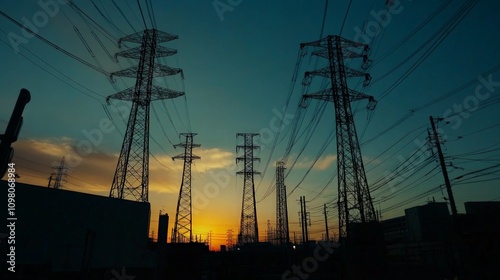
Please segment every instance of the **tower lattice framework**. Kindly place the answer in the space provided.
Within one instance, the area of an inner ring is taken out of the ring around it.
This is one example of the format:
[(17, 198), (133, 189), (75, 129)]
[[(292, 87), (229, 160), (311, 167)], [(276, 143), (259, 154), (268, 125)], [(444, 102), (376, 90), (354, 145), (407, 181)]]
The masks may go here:
[(304, 86), (310, 85), (312, 76), (321, 76), (329, 79), (332, 87), (313, 93), (303, 95), (303, 106), (307, 106), (307, 99), (317, 99), (327, 101), (333, 101), (335, 109), (337, 152), (339, 228), (341, 238), (349, 237), (350, 227), (353, 223), (364, 223), (377, 220), (367, 181), (351, 106), (351, 102), (366, 99), (370, 100), (366, 109), (374, 110), (376, 103), (373, 97), (348, 88), (347, 78), (354, 77), (364, 77), (364, 86), (368, 86), (371, 79), (369, 74), (347, 67), (344, 63), (344, 59), (364, 58), (362, 68), (365, 69), (370, 65), (367, 57), (369, 49), (368, 45), (348, 40), (338, 36), (331, 35), (317, 41), (301, 44), (301, 48), (311, 47), (313, 49), (311, 54), (328, 60), (328, 65), (323, 68), (305, 73)]
[(193, 154), (193, 148), (200, 147), (200, 144), (194, 144), (193, 139), (196, 133), (182, 133), (179, 135), (185, 137), (185, 143), (175, 145), (175, 147), (184, 147), (184, 153), (173, 157), (173, 160), (178, 159), (182, 159), (184, 162), (183, 173), (177, 206), (175, 222), (172, 235), (171, 242), (176, 243), (191, 242), (193, 241), (192, 230), (192, 214), (191, 169), (193, 160), (201, 158)]
[(287, 205), (287, 197), (286, 188), (285, 184), (284, 179), (285, 162), (279, 160), (276, 165), (276, 237), (275, 237), (277, 245), (284, 245), (290, 243), (289, 236), (288, 212)]
[[(60, 189), (64, 188), (64, 184), (66, 181), (68, 168), (65, 165), (65, 157), (63, 156), (59, 165), (57, 166), (53, 166), (52, 168), (55, 172), (51, 173), (48, 186), (50, 189), (51, 185), (55, 189)], [(54, 181), (52, 185), (52, 180), (54, 180)]]
[(132, 105), (122, 146), (110, 192), (110, 197), (122, 199), (131, 199), (143, 202), (148, 202), (149, 166), (149, 132), (150, 102), (156, 100), (174, 98), (184, 95), (184, 93), (161, 87), (153, 84), (153, 78), (158, 77), (182, 74), (182, 70), (178, 68), (172, 68), (155, 62), (156, 58), (174, 55), (177, 51), (160, 45), (162, 43), (177, 39), (178, 36), (153, 29), (147, 29), (120, 39), (119, 44), (123, 42), (137, 43), (142, 45), (117, 53), (116, 56), (140, 60), (138, 65), (112, 73), (112, 76), (119, 76), (136, 78), (135, 86), (124, 90), (107, 97), (107, 101), (114, 99), (131, 101)]
[(243, 145), (237, 145), (236, 151), (243, 149), (244, 153), (242, 157), (237, 157), (236, 161), (237, 163), (243, 161), (244, 165), (243, 170), (236, 173), (239, 175), (243, 175), (244, 179), (242, 206), (240, 228), (238, 236), (238, 244), (242, 245), (246, 243), (254, 243), (258, 242), (258, 228), (256, 206), (254, 182), (254, 174), (259, 174), (261, 173), (254, 170), (254, 161), (258, 161), (261, 159), (254, 156), (254, 150), (258, 149), (261, 147), (254, 145), (254, 137), (259, 136), (257, 133), (237, 133), (237, 137), (243, 137)]

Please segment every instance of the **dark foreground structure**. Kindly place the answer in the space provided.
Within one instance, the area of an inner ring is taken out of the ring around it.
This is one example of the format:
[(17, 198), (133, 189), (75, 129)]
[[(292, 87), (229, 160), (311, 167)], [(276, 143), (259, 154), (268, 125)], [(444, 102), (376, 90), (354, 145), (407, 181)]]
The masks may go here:
[[(121, 273), (122, 268), (126, 268), (128, 272), (135, 269), (146, 270), (153, 267), (154, 259), (153, 253), (147, 250), (150, 212), (150, 204), (146, 203), (122, 200), (58, 189), (48, 188), (16, 183), (15, 190), (15, 208), (14, 213), (15, 221), (15, 272), (8, 271), (10, 256), (6, 256), (12, 250), (7, 237), (13, 231), (4, 227), (0, 228), (0, 236), (4, 237), (0, 244), (1, 252), (0, 256), (3, 279), (113, 279), (113, 273)], [(7, 202), (8, 192), (7, 182), (0, 181), (0, 197)], [(2, 212), (2, 221), (7, 221), (8, 213), (5, 208)]]
[[(276, 246), (269, 243), (254, 243), (210, 253), (205, 243), (167, 243), (168, 215), (164, 215), (161, 243), (153, 243), (148, 239), (150, 204), (86, 194), (65, 190), (16, 183), (13, 214), (3, 209), (1, 217), (6, 224), (0, 228), (0, 254), (1, 268), (0, 279), (46, 280), (50, 279), (105, 280), (165, 280), (170, 279), (195, 280), (229, 280), (306, 279), (310, 280), (337, 279), (425, 279), (432, 280), (455, 279), (449, 275), (459, 275), (458, 279), (500, 279), (500, 273), (496, 266), (500, 261), (500, 202), (469, 202), (465, 204), (466, 214), (460, 216), (461, 233), (456, 244), (450, 239), (451, 223), (446, 204), (434, 203), (407, 209), (406, 216), (361, 226), (354, 225), (351, 245), (343, 246), (330, 242), (310, 242), (303, 244), (287, 244)], [(7, 182), (0, 180), (0, 198), (6, 202), (10, 194)], [(15, 272), (7, 270), (14, 265)], [(9, 208), (8, 203), (3, 203), (4, 207)], [(8, 243), (15, 238), (15, 244)]]

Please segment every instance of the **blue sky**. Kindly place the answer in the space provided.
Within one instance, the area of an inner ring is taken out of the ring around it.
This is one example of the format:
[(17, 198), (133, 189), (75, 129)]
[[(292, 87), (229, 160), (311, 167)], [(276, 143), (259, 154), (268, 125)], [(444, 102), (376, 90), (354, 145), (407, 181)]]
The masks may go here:
[[(195, 216), (195, 232), (204, 235), (213, 229), (222, 243), (226, 229), (238, 230), (243, 181), (234, 175), (236, 132), (261, 132), (271, 128), (271, 123), (285, 107), (300, 43), (316, 40), (320, 37), (325, 1), (219, 1), (236, 5), (219, 16), (213, 1), (158, 1), (152, 0), (158, 29), (179, 35), (179, 39), (163, 45), (178, 49), (178, 55), (163, 60), (166, 64), (184, 69), (185, 79), (177, 77), (156, 80), (158, 84), (187, 92), (185, 97), (153, 104), (159, 120), (152, 113), (151, 120), (151, 179), (152, 227), (159, 209), (174, 217), (182, 164), (169, 158), (181, 152), (170, 145), (182, 141), (176, 134), (190, 130), (199, 134), (194, 139), (203, 146), (197, 152), (202, 158), (194, 167), (193, 186), (201, 191), (216, 178), (230, 178), (207, 203), (200, 203), (199, 219)], [(478, 77), (500, 63), (497, 10), (500, 4), (492, 0), (478, 2), (471, 10), (415, 70), (386, 96), (386, 92), (418, 60), (434, 41), (412, 56), (437, 31), (468, 1), (453, 1), (395, 50), (391, 50), (445, 2), (403, 0), (394, 4), (390, 20), (377, 21), (377, 17), (388, 10), (384, 0), (353, 1), (341, 35), (347, 39), (370, 40), (372, 65), (368, 70), (374, 80), (370, 88), (357, 87), (359, 80), (350, 81), (351, 86), (380, 100), (373, 114), (363, 110), (366, 100), (353, 104), (359, 136), (366, 165), (368, 182), (375, 185), (394, 170), (426, 141), (429, 116), (448, 117), (449, 124), (438, 123), (447, 139), (444, 149), (452, 178), (497, 164), (500, 158), (497, 149), (500, 130), (495, 100), (500, 89), (494, 82), (500, 80), (500, 71)], [(116, 110), (127, 104), (113, 101), (107, 106), (104, 97), (116, 92), (108, 77), (79, 63), (35, 38), (29, 38), (17, 54), (12, 48), (7, 35), (11, 32), (22, 35), (20, 28), (2, 16), (0, 54), (4, 71), (1, 77), (0, 129), (5, 127), (20, 88), (28, 88), (33, 96), (24, 113), (25, 122), (16, 149), (15, 159), (23, 182), (45, 185), (51, 171), (50, 165), (64, 156), (70, 157), (75, 146), (86, 140), (85, 132), (92, 134), (107, 117), (104, 106), (110, 113), (114, 130), (96, 138), (99, 143), (73, 167), (66, 185), (66, 189), (108, 195), (126, 124)], [(111, 54), (119, 50), (113, 42), (91, 27), (66, 4), (58, 4), (57, 9), (39, 29), (38, 34), (82, 59), (111, 73), (134, 63), (121, 59), (119, 64), (112, 62), (92, 35), (92, 29)], [(376, 207), (382, 209), (384, 218), (401, 215), (405, 207), (424, 203), (433, 197), (442, 202), (445, 190), (419, 195), (444, 183), (432, 158), (423, 168), (396, 177), (403, 182), (397, 185), (387, 184), (372, 192)], [(309, 202), (315, 238), (320, 238), (322, 231), (321, 206), (336, 198), (336, 177), (324, 191), (320, 192), (336, 171), (335, 139), (327, 147), (310, 173), (289, 197), (291, 230), (299, 232), (296, 200), (302, 195), (314, 200)], [(286, 181), (289, 192), (298, 185), (334, 126), (333, 104), (328, 103), (319, 123)], [(73, 2), (116, 38), (134, 32), (110, 0), (93, 1), (109, 19), (105, 20), (88, 0)], [(461, 184), (454, 187), (458, 208), (463, 213), (463, 201), (490, 200), (500, 197), (495, 174), (478, 173), (484, 182)], [(274, 162), (284, 156), (293, 121), (284, 127), (263, 179), (256, 178), (257, 200), (263, 199), (274, 174)], [(37, 1), (12, 2), (1, 0), (1, 11), (21, 22), (24, 17), (32, 22), (35, 15), (45, 12)], [(329, 1), (323, 35), (339, 34), (349, 1)], [(302, 95), (300, 83), (305, 72), (324, 65), (325, 61), (304, 56), (286, 114), (298, 116), (297, 106)], [(268, 220), (274, 223), (274, 192), (257, 205), (261, 240)], [(135, 30), (144, 29), (136, 1), (120, 1), (119, 5)], [(306, 130), (320, 101), (313, 101), (306, 110), (299, 134)], [(263, 172), (270, 155), (272, 143), (264, 141), (260, 156), (263, 161), (255, 168)], [(469, 86), (424, 108), (420, 107), (469, 82)], [(290, 151), (289, 164), (295, 160), (302, 146), (302, 137)], [(120, 90), (133, 85), (133, 79), (118, 78), (115, 85)], [(389, 131), (383, 132), (411, 111), (415, 110), (411, 116)], [(79, 30), (95, 57), (91, 56), (73, 28)], [(329, 208), (332, 229), (337, 226), (335, 209)], [(469, 110), (455, 115), (450, 114), (465, 104)], [(408, 198), (419, 198), (395, 208)], [(494, 86), (483, 86), (485, 80)], [(42, 66), (43, 71), (29, 60)], [(349, 65), (359, 67), (353, 60)], [(478, 94), (475, 89), (483, 85)], [(365, 30), (364, 37), (358, 31)]]

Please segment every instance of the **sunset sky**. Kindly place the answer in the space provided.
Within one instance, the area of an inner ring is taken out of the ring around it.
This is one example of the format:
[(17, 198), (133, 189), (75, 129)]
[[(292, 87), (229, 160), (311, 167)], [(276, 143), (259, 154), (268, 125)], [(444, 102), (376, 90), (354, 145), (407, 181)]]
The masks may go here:
[[(358, 134), (375, 208), (381, 209), (383, 219), (403, 215), (406, 208), (447, 197), (437, 159), (427, 144), (429, 116), (444, 118), (438, 125), (445, 140), (444, 150), (459, 212), (464, 212), (463, 202), (500, 200), (500, 129), (498, 103), (500, 99), (500, 26), (498, 1), (421, 1), (401, 0), (388, 7), (385, 0), (351, 1), (330, 1), (325, 14), (325, 1), (224, 1), (152, 1), (157, 29), (179, 35), (179, 39), (161, 45), (177, 49), (177, 55), (161, 60), (165, 64), (183, 69), (184, 77), (155, 78), (155, 84), (187, 92), (184, 98), (153, 102), (151, 111), (150, 172), (151, 234), (156, 233), (159, 210), (170, 215), (169, 234), (174, 221), (183, 163), (170, 158), (184, 151), (172, 146), (183, 141), (177, 134), (185, 132), (198, 133), (194, 141), (202, 146), (194, 151), (200, 158), (193, 165), (193, 230), (205, 240), (211, 230), (213, 250), (224, 244), (228, 228), (237, 235), (240, 221), (243, 178), (234, 174), (244, 167), (235, 165), (237, 132), (263, 133), (256, 144), (261, 145), (255, 169), (263, 173), (255, 181), (260, 241), (265, 241), (268, 220), (275, 227), (275, 193), (272, 186), (276, 162), (288, 154), (287, 167), (294, 166), (286, 180), (291, 238), (300, 236), (298, 199), (306, 195), (311, 219), (310, 239), (320, 239), (324, 233), (323, 204), (327, 203), (329, 226), (335, 232), (338, 226), (336, 205), (337, 189), (335, 139), (329, 141), (335, 127), (333, 104), (313, 100), (306, 109), (299, 109), (304, 73), (325, 66), (326, 60), (306, 55), (302, 59), (293, 83), (300, 43), (313, 41), (327, 35), (338, 35), (348, 8), (342, 37), (370, 44), (372, 64), (368, 71), (373, 78), (371, 87), (363, 88), (358, 78), (348, 81), (352, 88), (373, 96), (379, 101), (374, 112), (365, 110), (366, 100), (353, 103)], [(0, 102), (0, 131), (4, 131), (21, 87), (28, 89), (33, 97), (24, 112), (24, 124), (18, 141), (13, 144), (20, 182), (46, 187), (52, 168), (64, 156), (70, 169), (64, 189), (108, 196), (125, 130), (130, 103), (112, 100), (107, 106), (105, 97), (135, 84), (133, 78), (116, 78), (113, 85), (109, 77), (73, 59), (22, 30), (5, 17), (0, 17), (0, 55), (2, 68)], [(0, 1), (0, 10), (17, 21), (35, 26), (37, 34), (109, 74), (136, 63), (122, 58), (116, 63), (107, 55), (120, 51), (114, 39), (145, 29), (136, 1), (97, 0), (73, 2), (94, 21), (86, 20), (62, 1)], [(83, 140), (92, 143), (92, 153), (82, 154), (75, 149)], [(145, 1), (140, 0), (147, 25), (151, 27)], [(359, 69), (359, 61), (346, 61), (349, 66)], [(103, 131), (101, 122), (110, 123), (111, 131)], [(283, 129), (278, 135), (276, 127), (283, 119)], [(22, 38), (16, 45), (11, 38)], [(122, 49), (136, 46), (126, 43)], [(294, 140), (287, 154), (290, 139)]]

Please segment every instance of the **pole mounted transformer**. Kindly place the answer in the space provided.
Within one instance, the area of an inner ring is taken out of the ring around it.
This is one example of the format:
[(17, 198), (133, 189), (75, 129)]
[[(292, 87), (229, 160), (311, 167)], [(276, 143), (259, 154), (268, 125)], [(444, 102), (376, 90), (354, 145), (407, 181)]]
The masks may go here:
[(157, 100), (174, 98), (184, 95), (184, 93), (166, 88), (153, 84), (153, 79), (157, 77), (170, 76), (179, 74), (183, 76), (182, 69), (174, 68), (154, 62), (156, 58), (175, 55), (178, 50), (167, 48), (159, 44), (174, 40), (179, 36), (153, 29), (147, 29), (119, 39), (119, 46), (123, 42), (135, 43), (141, 45), (117, 53), (116, 56), (139, 60), (138, 65), (116, 72), (112, 73), (110, 77), (117, 76), (136, 78), (135, 86), (116, 93), (107, 97), (107, 103), (111, 99), (123, 100), (132, 102), (131, 109), (123, 142), (109, 196), (120, 199), (129, 199), (144, 202), (148, 202), (149, 166), (149, 131), (150, 103)]
[(337, 155), (339, 224), (340, 238), (347, 238), (350, 234), (350, 226), (355, 223), (365, 223), (376, 221), (376, 216), (367, 181), (351, 106), (351, 102), (365, 99), (369, 101), (367, 109), (372, 110), (376, 107), (376, 102), (373, 97), (349, 88), (347, 82), (347, 78), (356, 77), (364, 77), (363, 86), (368, 86), (371, 79), (369, 74), (347, 67), (344, 63), (345, 59), (363, 58), (362, 68), (366, 70), (369, 66), (368, 54), (369, 50), (368, 45), (348, 40), (341, 37), (331, 35), (317, 41), (301, 44), (301, 49), (312, 48), (311, 54), (328, 60), (327, 67), (311, 71), (305, 73), (303, 84), (308, 89), (313, 76), (319, 76), (330, 80), (331, 87), (320, 91), (303, 95), (301, 106), (306, 107), (311, 99), (316, 99), (333, 102), (335, 109)]

